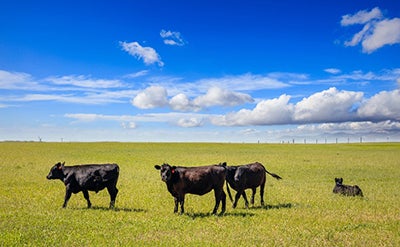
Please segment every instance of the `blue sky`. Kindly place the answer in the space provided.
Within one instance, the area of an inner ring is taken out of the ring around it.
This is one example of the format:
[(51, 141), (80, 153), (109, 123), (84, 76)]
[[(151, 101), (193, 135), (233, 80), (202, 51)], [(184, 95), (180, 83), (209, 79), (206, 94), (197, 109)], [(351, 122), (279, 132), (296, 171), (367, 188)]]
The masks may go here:
[(57, 1), (5, 1), (0, 3), (0, 140), (86, 141), (235, 142), (290, 142), (303, 143), (360, 141), (400, 141), (400, 1), (325, 1), (322, 6), (320, 1)]

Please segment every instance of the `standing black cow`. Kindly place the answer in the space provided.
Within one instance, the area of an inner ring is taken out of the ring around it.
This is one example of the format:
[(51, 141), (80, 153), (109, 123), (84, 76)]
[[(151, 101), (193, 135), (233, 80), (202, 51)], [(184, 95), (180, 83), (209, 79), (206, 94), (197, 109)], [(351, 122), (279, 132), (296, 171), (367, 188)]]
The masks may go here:
[(63, 209), (67, 206), (68, 201), (73, 193), (75, 194), (82, 191), (85, 199), (87, 200), (88, 208), (90, 208), (91, 204), (88, 191), (93, 191), (97, 192), (106, 188), (110, 195), (110, 208), (114, 208), (118, 190), (116, 186), (119, 174), (119, 166), (116, 164), (94, 164), (86, 165), (68, 166), (64, 166), (65, 162), (59, 162), (52, 167), (46, 179), (59, 179), (64, 182), (66, 188), (65, 201), (64, 199)]
[(215, 206), (212, 213), (216, 214), (221, 200), (222, 204), (221, 214), (225, 213), (226, 203), (226, 195), (223, 188), (226, 176), (226, 169), (225, 165), (217, 165), (194, 167), (181, 167), (171, 166), (165, 163), (162, 165), (154, 165), (155, 169), (160, 170), (161, 179), (166, 183), (168, 190), (174, 198), (175, 204), (174, 213), (178, 213), (178, 203), (180, 203), (182, 215), (184, 212), (184, 206), (185, 194), (191, 194), (202, 195), (214, 190), (215, 200)]
[(227, 176), (226, 178), (228, 195), (233, 202), (232, 196), (229, 189), (229, 185), (235, 190), (237, 191), (233, 204), (233, 208), (235, 208), (240, 197), (242, 194), (245, 201), (246, 208), (248, 208), (248, 202), (245, 190), (251, 188), (252, 190), (251, 204), (254, 205), (254, 199), (257, 187), (260, 186), (261, 206), (264, 206), (264, 189), (266, 181), (266, 177), (265, 173), (267, 173), (278, 180), (283, 178), (275, 174), (268, 172), (262, 164), (258, 162), (237, 166), (227, 166)]
[(343, 178), (335, 178), (335, 184), (336, 184), (333, 190), (333, 193), (337, 193), (348, 196), (358, 196), (363, 197), (363, 194), (361, 189), (356, 185), (353, 186), (349, 185), (343, 185)]

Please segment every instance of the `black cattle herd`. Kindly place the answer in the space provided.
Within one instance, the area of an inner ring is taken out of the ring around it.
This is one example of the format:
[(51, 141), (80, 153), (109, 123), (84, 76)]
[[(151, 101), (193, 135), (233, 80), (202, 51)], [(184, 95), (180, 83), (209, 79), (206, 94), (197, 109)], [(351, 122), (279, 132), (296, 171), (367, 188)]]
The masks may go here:
[[(214, 165), (192, 167), (174, 166), (165, 163), (162, 165), (155, 165), (154, 168), (160, 171), (161, 180), (166, 183), (168, 190), (173, 197), (175, 202), (174, 213), (178, 213), (178, 207), (180, 204), (180, 214), (184, 213), (184, 208), (185, 194), (190, 194), (203, 195), (213, 190), (215, 197), (215, 205), (212, 213), (216, 214), (221, 203), (221, 215), (226, 211), (226, 195), (223, 189), (224, 184), (226, 181), (227, 191), (235, 209), (240, 196), (244, 197), (246, 209), (249, 205), (245, 191), (245, 189), (252, 189), (251, 205), (254, 205), (254, 199), (257, 187), (260, 187), (261, 206), (264, 206), (264, 190), (266, 179), (266, 173), (277, 179), (282, 179), (279, 175), (268, 172), (264, 166), (258, 162), (244, 165), (234, 166), (229, 166), (225, 162)], [(46, 179), (59, 179), (64, 183), (66, 190), (63, 206), (65, 208), (72, 194), (75, 194), (82, 191), (84, 197), (87, 201), (88, 209), (92, 205), (90, 201), (88, 191), (93, 191), (97, 192), (107, 188), (110, 196), (110, 208), (114, 208), (117, 194), (118, 194), (117, 183), (119, 175), (119, 166), (116, 164), (90, 164), (71, 166), (64, 166), (65, 162), (59, 162), (52, 167)], [(335, 186), (332, 192), (348, 196), (363, 196), (361, 189), (357, 186), (343, 185), (343, 178), (335, 178)], [(233, 200), (229, 187), (235, 190), (236, 194)]]

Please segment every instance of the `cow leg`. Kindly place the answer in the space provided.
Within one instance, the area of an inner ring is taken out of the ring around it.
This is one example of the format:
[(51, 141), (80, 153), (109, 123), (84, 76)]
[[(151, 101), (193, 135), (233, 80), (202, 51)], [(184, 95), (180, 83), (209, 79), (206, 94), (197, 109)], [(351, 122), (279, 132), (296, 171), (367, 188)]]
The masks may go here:
[(252, 188), (252, 195), (251, 200), (251, 204), (254, 205), (256, 190), (256, 188)]
[(111, 185), (113, 186), (108, 186), (107, 189), (109, 193), (110, 197), (110, 204), (109, 208), (114, 208), (115, 204), (116, 197), (118, 193), (118, 190), (115, 185)]
[(226, 195), (223, 189), (219, 190), (215, 190), (214, 188), (215, 200), (215, 206), (212, 214), (216, 215), (220, 202), (222, 202), (221, 213), (220, 213), (221, 215), (225, 213), (226, 209)]
[(224, 214), (226, 209), (226, 195), (224, 191), (222, 190), (221, 196), (222, 204), (221, 214)]
[(262, 183), (260, 186), (260, 194), (261, 202), (261, 206), (264, 206), (264, 193), (265, 183)]
[(91, 208), (91, 204), (92, 205), (89, 198), (89, 194), (87, 190), (84, 190), (82, 191), (85, 199), (87, 200), (88, 208)]
[(212, 214), (214, 214), (214, 216), (217, 212), (221, 199), (221, 195), (223, 191), (214, 189), (215, 200), (215, 204)]
[(184, 205), (185, 195), (184, 195), (180, 198), (180, 202), (181, 210), (180, 214), (183, 214), (184, 212)]
[(174, 213), (177, 213), (178, 211), (178, 204), (179, 202), (177, 197), (174, 197), (174, 202), (175, 204), (174, 209)]
[(245, 207), (248, 208), (249, 207), (249, 203), (247, 199), (247, 196), (244, 190), (242, 194), (242, 195), (244, 199), (245, 203)]
[(68, 202), (72, 194), (72, 193), (67, 187), (64, 201), (63, 208), (66, 208)]
[(238, 190), (235, 196), (235, 199), (232, 207), (235, 208), (236, 208), (237, 204), (238, 201), (240, 197), (244, 191), (242, 190)]

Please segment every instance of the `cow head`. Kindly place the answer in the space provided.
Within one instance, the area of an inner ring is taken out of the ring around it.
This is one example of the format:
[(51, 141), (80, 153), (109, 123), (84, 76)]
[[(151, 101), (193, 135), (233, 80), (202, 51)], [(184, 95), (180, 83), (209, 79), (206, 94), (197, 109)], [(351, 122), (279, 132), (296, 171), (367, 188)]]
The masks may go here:
[(168, 164), (164, 163), (162, 166), (158, 165), (156, 165), (154, 166), (156, 170), (160, 170), (160, 173), (162, 181), (167, 182), (171, 180), (175, 172), (176, 174), (176, 166), (171, 166)]
[(65, 162), (61, 163), (62, 162), (59, 162), (53, 166), (50, 171), (48, 175), (47, 174), (47, 179), (63, 179), (64, 177), (63, 169), (64, 167)]
[(237, 166), (226, 166), (227, 175), (226, 178), (228, 181), (233, 182), (234, 180), (234, 176), (236, 172), (237, 168)]
[(339, 185), (342, 185), (343, 181), (343, 178), (335, 178), (335, 183)]

